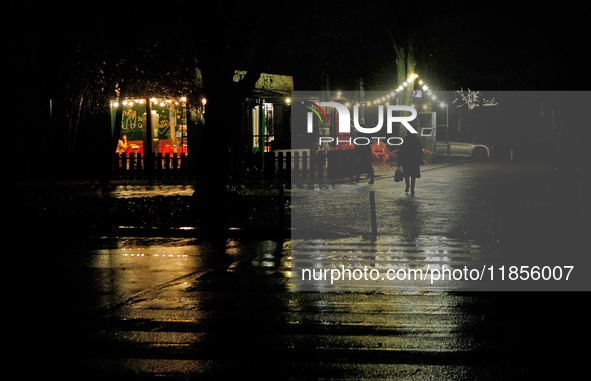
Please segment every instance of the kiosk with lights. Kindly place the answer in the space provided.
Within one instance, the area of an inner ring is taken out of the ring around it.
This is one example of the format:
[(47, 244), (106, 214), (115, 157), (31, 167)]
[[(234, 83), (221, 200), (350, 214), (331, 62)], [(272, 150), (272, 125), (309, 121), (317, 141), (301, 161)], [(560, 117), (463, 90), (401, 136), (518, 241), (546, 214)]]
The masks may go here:
[[(184, 97), (179, 99), (151, 98), (152, 99), (129, 98), (122, 101), (123, 111), (121, 133), (127, 137), (129, 147), (127, 153), (135, 153), (141, 156), (148, 150), (154, 154), (159, 154), (187, 153), (186, 99)], [(111, 102), (112, 120), (111, 127), (114, 132), (117, 102)], [(149, 123), (152, 131), (146, 131)], [(147, 120), (148, 112), (150, 116), (150, 124)]]

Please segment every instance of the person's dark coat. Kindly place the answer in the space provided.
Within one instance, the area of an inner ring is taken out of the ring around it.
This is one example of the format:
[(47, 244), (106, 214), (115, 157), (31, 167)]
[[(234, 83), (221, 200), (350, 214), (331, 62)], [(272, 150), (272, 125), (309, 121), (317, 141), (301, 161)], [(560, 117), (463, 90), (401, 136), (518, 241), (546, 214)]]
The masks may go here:
[(421, 143), (416, 134), (409, 134), (404, 140), (397, 154), (398, 159), (398, 163), (401, 167), (405, 176), (414, 177), (420, 177), (420, 166), (423, 162), (423, 151)]

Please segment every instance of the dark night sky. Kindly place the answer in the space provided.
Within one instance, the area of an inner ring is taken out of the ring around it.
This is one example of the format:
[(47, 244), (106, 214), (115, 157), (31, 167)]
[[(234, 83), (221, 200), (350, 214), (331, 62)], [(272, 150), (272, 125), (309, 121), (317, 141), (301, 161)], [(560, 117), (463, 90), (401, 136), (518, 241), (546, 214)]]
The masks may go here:
[(389, 84), (395, 81), (394, 51), (387, 30), (403, 41), (406, 29), (413, 27), (417, 37), (417, 73), (427, 77), (441, 89), (452, 90), (463, 88), (494, 90), (546, 90), (589, 89), (589, 82), (586, 73), (585, 48), (589, 40), (586, 23), (582, 22), (579, 10), (571, 8), (561, 11), (547, 5), (529, 5), (498, 8), (493, 7), (473, 9), (457, 6), (441, 5), (437, 8), (414, 7), (401, 13), (397, 4), (385, 7), (384, 2), (364, 2), (354, 8), (360, 12), (353, 15), (342, 10), (343, 18), (336, 17), (327, 21), (325, 40), (333, 40), (333, 50), (348, 52), (334, 60), (328, 59), (322, 62), (331, 67), (331, 83), (347, 80), (351, 75), (363, 77), (367, 88), (378, 90), (384, 87), (396, 87)]
[[(394, 52), (390, 35), (403, 44), (410, 29), (414, 30), (417, 43), (417, 72), (434, 87), (444, 90), (472, 89), (489, 90), (582, 90), (590, 87), (585, 56), (589, 41), (588, 24), (583, 18), (582, 6), (554, 5), (543, 4), (503, 6), (497, 3), (481, 4), (476, 9), (455, 3), (401, 5), (397, 2), (368, 0), (362, 2), (316, 3), (311, 6), (300, 4), (297, 13), (285, 15), (285, 29), (265, 32), (282, 34), (279, 47), (266, 50), (271, 58), (267, 71), (294, 75), (296, 90), (318, 90), (319, 78), (323, 72), (329, 74), (331, 88), (352, 89), (358, 77), (363, 79), (367, 90), (391, 89), (399, 85), (395, 75)], [(69, 44), (79, 43), (93, 45), (96, 40), (122, 32), (129, 46), (134, 46), (134, 39), (155, 34), (162, 36), (177, 30), (179, 25), (208, 34), (199, 15), (199, 6), (193, 6), (194, 11), (184, 12), (182, 1), (177, 8), (156, 6), (145, 3), (130, 13), (120, 6), (92, 3), (92, 10), (84, 2), (73, 8), (45, 2), (45, 7), (25, 10), (18, 6), (11, 15), (13, 35), (29, 40), (29, 45), (14, 37), (7, 46), (13, 65), (20, 68), (60, 61), (60, 49)], [(172, 33), (175, 43), (179, 42), (178, 34)], [(261, 13), (269, 6), (261, 6)]]

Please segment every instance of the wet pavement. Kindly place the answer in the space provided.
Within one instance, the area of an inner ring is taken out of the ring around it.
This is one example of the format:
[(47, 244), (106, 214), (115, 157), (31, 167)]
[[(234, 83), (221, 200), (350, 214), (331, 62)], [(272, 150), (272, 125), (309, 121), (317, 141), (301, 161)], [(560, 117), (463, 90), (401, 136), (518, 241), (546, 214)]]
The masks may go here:
[(584, 196), (589, 189), (588, 179), (581, 194), (566, 186), (558, 186), (555, 192), (549, 192), (551, 166), (541, 163), (484, 162), (455, 161), (453, 165), (431, 165), (422, 167), (422, 178), (416, 180), (416, 196), (404, 196), (405, 182), (394, 183), (392, 171), (376, 171), (376, 182), (370, 186), (364, 178), (357, 183), (344, 181), (317, 187), (304, 186), (292, 188), (292, 228), (318, 230), (354, 236), (371, 235), (370, 199), (369, 192), (375, 192), (377, 236), (399, 235), (406, 237), (421, 235), (443, 235), (461, 238), (476, 238), (494, 241), (513, 238), (522, 234), (538, 234), (540, 230), (555, 229), (558, 220), (567, 220), (575, 232), (581, 224), (579, 211), (583, 208), (589, 211), (589, 204)]
[[(486, 379), (529, 379), (546, 373), (568, 378), (583, 354), (573, 343), (584, 333), (584, 317), (579, 309), (577, 294), (547, 294), (449, 292), (441, 288), (434, 290), (409, 289), (384, 292), (290, 292), (292, 272), (290, 241), (228, 241), (223, 252), (216, 253), (229, 261), (223, 264), (200, 249), (211, 246), (207, 243), (161, 239), (157, 249), (149, 250), (155, 242), (146, 242), (146, 250), (152, 257), (140, 257), (128, 262), (124, 247), (137, 249), (137, 239), (122, 238), (106, 244), (101, 255), (114, 264), (108, 271), (95, 260), (86, 263), (99, 271), (120, 273), (146, 270), (143, 259), (154, 260), (162, 247), (177, 248), (189, 257), (162, 257), (159, 276), (147, 274), (144, 283), (137, 284), (135, 277), (123, 277), (105, 287), (103, 278), (79, 277), (76, 289), (65, 294), (53, 284), (37, 293), (50, 300), (36, 300), (27, 315), (33, 318), (25, 335), (19, 338), (27, 343), (29, 366), (23, 375), (54, 375), (87, 379), (186, 379), (196, 377), (203, 379), (251, 378), (276, 380), (363, 379), (436, 379), (463, 380)], [(111, 301), (85, 314), (80, 313), (92, 289)], [(56, 304), (56, 300), (67, 301), (71, 308)], [(47, 267), (48, 274), (56, 276), (60, 273)], [(94, 256), (92, 251), (75, 255)]]
[[(551, 169), (543, 162), (457, 161), (451, 165), (436, 165), (423, 167), (422, 176), (417, 182), (415, 196), (406, 196), (404, 182), (395, 183), (391, 172), (376, 172), (376, 182), (370, 186), (365, 178), (358, 182), (342, 182), (320, 186), (298, 185), (291, 190), (292, 204), (291, 211), (294, 247), (303, 239), (303, 247), (322, 255), (301, 256), (301, 266), (295, 261), (297, 268), (309, 268), (312, 260), (317, 268), (338, 268), (356, 258), (359, 263), (378, 270), (407, 268), (427, 270), (441, 267), (479, 269), (473, 276), (480, 280), (469, 285), (458, 283), (445, 289), (474, 289), (490, 291), (591, 291), (590, 285), (584, 277), (585, 269), (591, 265), (588, 256), (582, 255), (588, 223), (584, 218), (591, 210), (587, 195), (591, 190), (589, 176), (581, 176), (579, 184), (555, 184), (554, 190), (549, 190)], [(509, 275), (505, 270), (512, 266), (536, 266), (557, 272), (575, 269), (577, 276), (561, 282), (501, 282), (501, 277)], [(336, 245), (326, 242), (318, 231), (330, 236), (344, 238)], [(384, 283), (364, 286), (375, 291), (389, 289)], [(310, 248), (309, 239), (321, 238), (314, 248)], [(487, 279), (497, 281), (482, 287)], [(372, 222), (372, 196), (375, 201)], [(487, 269), (487, 276), (477, 277)], [(361, 286), (357, 281), (353, 288)]]
[[(57, 235), (37, 243), (24, 261), (27, 281), (13, 285), (26, 291), (25, 305), (17, 310), (18, 344), (25, 365), (16, 365), (24, 379), (36, 376), (73, 376), (83, 379), (185, 379), (197, 377), (201, 379), (402, 379), (497, 380), (548, 377), (567, 379), (580, 369), (584, 353), (577, 344), (586, 341), (584, 305), (589, 293), (537, 292), (459, 292), (456, 282), (441, 282), (431, 286), (412, 284), (382, 290), (356, 288), (302, 292), (291, 291), (295, 262), (301, 256), (331, 258), (362, 264), (364, 260), (411, 268), (439, 264), (461, 265), (477, 263), (491, 256), (523, 255), (555, 252), (565, 260), (581, 247), (577, 237), (560, 235), (578, 227), (571, 199), (556, 199), (541, 190), (545, 180), (529, 167), (508, 167), (506, 163), (466, 163), (424, 171), (414, 198), (404, 195), (402, 184), (394, 184), (388, 173), (379, 173), (375, 185), (341, 183), (308, 184), (292, 188), (293, 239), (249, 237), (85, 237)], [(378, 236), (372, 239), (369, 206), (365, 198), (372, 190), (376, 196)], [(542, 218), (553, 210), (554, 224)]]

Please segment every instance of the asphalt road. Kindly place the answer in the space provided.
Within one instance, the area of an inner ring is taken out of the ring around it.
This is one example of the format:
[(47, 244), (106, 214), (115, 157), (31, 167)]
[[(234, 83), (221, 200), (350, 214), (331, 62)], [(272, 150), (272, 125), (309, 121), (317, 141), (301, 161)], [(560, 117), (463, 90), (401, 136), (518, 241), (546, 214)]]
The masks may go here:
[[(21, 277), (13, 278), (12, 287), (27, 291), (7, 314), (14, 318), (18, 359), (12, 366), (23, 379), (42, 376), (75, 377), (82, 379), (188, 379), (197, 376), (201, 379), (402, 379), (497, 380), (551, 377), (569, 378), (583, 367), (587, 292), (476, 292), (456, 287), (456, 283), (440, 283), (435, 287), (413, 284), (379, 290), (348, 285), (350, 289), (321, 290), (317, 292), (293, 292), (292, 285), (298, 258), (330, 257), (361, 264), (368, 255), (386, 265), (395, 265), (405, 261), (411, 266), (439, 263), (445, 258), (452, 266), (476, 262), (497, 252), (503, 258), (529, 247), (567, 259), (583, 240), (558, 234), (572, 228), (573, 220), (564, 219), (561, 227), (538, 217), (553, 207), (557, 220), (573, 200), (556, 200), (542, 192), (532, 193), (531, 189), (542, 189), (543, 181), (532, 169), (507, 167), (505, 163), (471, 163), (423, 172), (415, 198), (404, 196), (403, 187), (382, 175), (373, 186), (352, 184), (292, 191), (292, 215), (304, 234), (291, 240), (128, 238), (56, 239), (44, 242), (45, 251), (32, 256)], [(318, 208), (318, 201), (347, 205), (365, 205), (364, 196), (374, 190), (381, 223), (375, 240), (367, 237), (369, 213)], [(514, 222), (510, 226), (490, 224), (490, 216)], [(331, 237), (304, 237), (312, 231), (330, 232)], [(498, 198), (494, 208), (486, 205), (492, 196)]]

